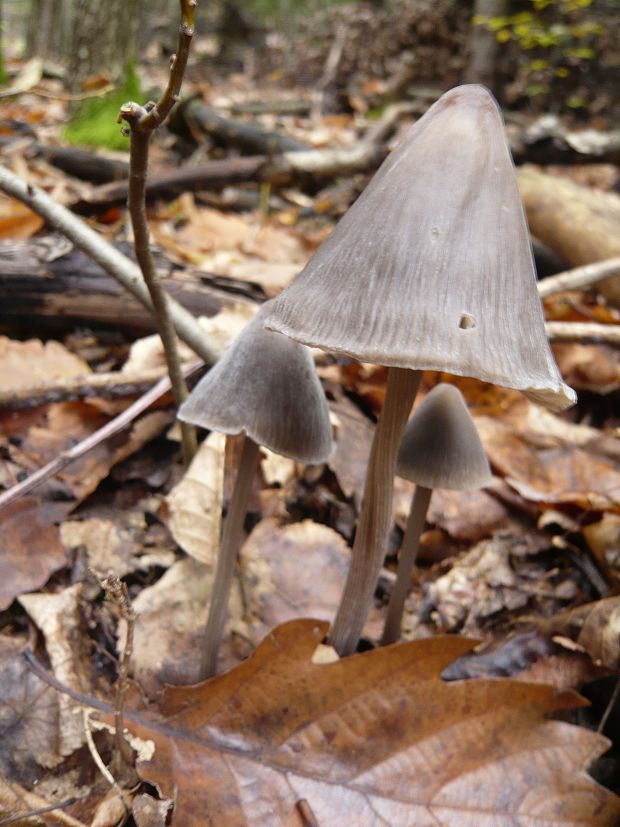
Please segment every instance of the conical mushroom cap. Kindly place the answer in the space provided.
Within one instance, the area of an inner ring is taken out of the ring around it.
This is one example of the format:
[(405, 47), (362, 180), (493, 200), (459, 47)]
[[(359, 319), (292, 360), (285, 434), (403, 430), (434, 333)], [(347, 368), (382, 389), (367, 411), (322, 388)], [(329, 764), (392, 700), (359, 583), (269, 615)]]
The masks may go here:
[(405, 430), (400, 446), (397, 463), (397, 474), (424, 487), (464, 490), (472, 490), (490, 484), (492, 477), (488, 462), (477, 430), (460, 391), (451, 384), (439, 384), (432, 389), (416, 409)]
[(563, 383), (547, 342), (527, 227), (499, 107), (483, 86), (465, 85), (445, 93), (411, 129), (293, 283), (277, 299), (265, 325), (305, 344), (350, 355), (359, 360), (395, 367), (434, 370), (472, 377), (522, 391), (551, 408), (562, 409), (575, 401), (575, 393)]
[(244, 329), (216, 364), (203, 378), (180, 408), (179, 418), (208, 429), (230, 434), (244, 432), (256, 442), (280, 454), (305, 463), (319, 463), (328, 459), (332, 446), (331, 426), (326, 400), (315, 370), (313, 359), (307, 348), (284, 336), (263, 330), (264, 319), (269, 310), (267, 302)]

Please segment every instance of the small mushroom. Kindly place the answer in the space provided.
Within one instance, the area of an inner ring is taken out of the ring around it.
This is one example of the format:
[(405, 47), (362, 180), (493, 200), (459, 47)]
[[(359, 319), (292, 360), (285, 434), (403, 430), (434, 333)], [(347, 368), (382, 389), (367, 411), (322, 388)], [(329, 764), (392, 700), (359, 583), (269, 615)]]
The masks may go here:
[(551, 408), (563, 408), (575, 402), (575, 393), (564, 384), (548, 344), (527, 227), (499, 107), (490, 93), (483, 86), (465, 85), (448, 91), (416, 122), (294, 282), (277, 297), (265, 326), (303, 343), (389, 367), (385, 403), (374, 437), (348, 577), (329, 640), (341, 655), (354, 652), (370, 606), (386, 548), (391, 519), (392, 491), (397, 449), (424, 369), (468, 376), (520, 390)]
[(231, 435), (246, 433), (228, 513), (225, 520), (217, 562), (203, 648), (200, 673), (202, 679), (215, 675), (218, 652), (224, 629), (230, 588), (243, 532), (243, 525), (259, 455), (259, 444), (275, 452), (304, 463), (322, 463), (328, 458), (332, 447), (331, 425), (326, 400), (308, 349), (286, 337), (266, 331), (263, 325), (270, 306), (266, 303), (216, 364), (199, 383), (179, 410), (179, 418), (208, 429)]
[(434, 387), (416, 409), (404, 432), (397, 459), (397, 475), (416, 483), (416, 487), (400, 552), (397, 579), (389, 601), (387, 616), (381, 641), (382, 645), (395, 642), (400, 636), (403, 609), (433, 489), (474, 490), (488, 485), (493, 477), (476, 428), (460, 391), (453, 385), (442, 383)]

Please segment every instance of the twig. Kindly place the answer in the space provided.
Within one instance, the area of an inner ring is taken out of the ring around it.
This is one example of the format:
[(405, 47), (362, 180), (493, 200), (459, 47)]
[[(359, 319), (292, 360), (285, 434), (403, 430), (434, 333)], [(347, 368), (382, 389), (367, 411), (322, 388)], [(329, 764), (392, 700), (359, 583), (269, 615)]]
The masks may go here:
[[(149, 142), (152, 132), (161, 125), (178, 99), (194, 31), (194, 16), (196, 0), (180, 0), (182, 18), (179, 33), (177, 52), (172, 59), (168, 84), (158, 104), (150, 102), (143, 107), (133, 102), (125, 103), (121, 108), (118, 120), (128, 123), (131, 132), (128, 207), (134, 234), (134, 246), (138, 263), (150, 294), (158, 329), (162, 342), (171, 382), (173, 395), (178, 408), (187, 397), (188, 393), (182, 370), (175, 332), (168, 304), (168, 297), (160, 281), (150, 247), (148, 223), (146, 213), (146, 183), (148, 167)], [(197, 450), (196, 428), (186, 422), (180, 422), (184, 462), (188, 466)]]
[(609, 716), (618, 700), (620, 693), (620, 678), (617, 680), (609, 701), (597, 728), (597, 733), (602, 734), (604, 731)]
[(92, 397), (112, 399), (119, 399), (144, 393), (158, 381), (167, 374), (166, 368), (153, 368), (148, 370), (124, 373), (120, 371), (88, 374), (13, 388), (0, 389), (0, 409), (7, 408), (22, 409), (53, 402), (86, 399)]
[(23, 653), (23, 657), (31, 671), (44, 683), (59, 692), (71, 698), (78, 703), (84, 706), (90, 707), (104, 713), (109, 714), (113, 713), (113, 705), (106, 701), (86, 694), (78, 691), (64, 684), (55, 677), (52, 672), (46, 669), (37, 658), (32, 651), (26, 649)]
[[(42, 798), (20, 787), (20, 795), (15, 797), (23, 804), (31, 808), (27, 811), (0, 819), (0, 827), (6, 827), (10, 825), (25, 825), (32, 818), (42, 815), (47, 815), (56, 823), (70, 827), (86, 827), (85, 824), (60, 811), (65, 807), (71, 806), (79, 800), (74, 796), (51, 806)], [(12, 794), (15, 786), (14, 781), (10, 786)]]
[(130, 802), (128, 800), (128, 795), (117, 781), (102, 759), (93, 738), (90, 722), (90, 719), (94, 710), (90, 708), (84, 708), (82, 711), (86, 743), (94, 763), (121, 801), (125, 810), (126, 816), (131, 812)]
[[(27, 205), (35, 212), (45, 218), (48, 223), (68, 238), (130, 292), (152, 313), (153, 309), (149, 293), (138, 266), (67, 209), (40, 189), (26, 183), (5, 167), (0, 164), (0, 189)], [(218, 354), (215, 348), (211, 347), (204, 332), (192, 314), (169, 296), (168, 303), (174, 326), (180, 338), (210, 366), (217, 361)]]
[(127, 767), (133, 768), (134, 760), (133, 750), (125, 738), (124, 713), (124, 700), (129, 680), (129, 666), (133, 651), (133, 643), (136, 615), (131, 602), (126, 584), (114, 575), (109, 575), (99, 581), (108, 599), (118, 607), (121, 616), (127, 624), (126, 642), (120, 663), (116, 689), (114, 723), (118, 760)]
[(545, 297), (562, 291), (585, 288), (590, 286), (601, 279), (618, 274), (620, 275), (620, 257), (615, 257), (562, 272), (544, 279), (538, 282), (538, 289), (540, 297)]
[(613, 325), (597, 323), (578, 322), (550, 321), (545, 323), (545, 327), (548, 337), (553, 341), (597, 342), (615, 345), (620, 345), (620, 325)]
[[(0, 495), (0, 508), (5, 507), (33, 489), (77, 459), (83, 456), (102, 442), (117, 433), (129, 424), (160, 397), (172, 389), (169, 377), (165, 376), (156, 385), (120, 414), (94, 433), (70, 449), (63, 452), (51, 462), (36, 471), (24, 480), (6, 491)], [(199, 365), (195, 365), (187, 371), (198, 369)]]
[(346, 43), (348, 35), (348, 26), (342, 25), (337, 27), (336, 32), (327, 56), (322, 76), (316, 85), (315, 94), (315, 98), (312, 110), (312, 118), (322, 116), (325, 106), (326, 93), (329, 86), (333, 81), (336, 75)]

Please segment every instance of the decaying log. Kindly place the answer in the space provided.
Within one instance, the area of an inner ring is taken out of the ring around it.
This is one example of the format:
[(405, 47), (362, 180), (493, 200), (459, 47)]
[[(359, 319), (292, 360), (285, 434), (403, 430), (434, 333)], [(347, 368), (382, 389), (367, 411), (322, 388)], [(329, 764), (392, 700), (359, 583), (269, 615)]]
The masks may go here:
[[(533, 234), (563, 257), (571, 266), (576, 267), (620, 256), (620, 197), (616, 194), (597, 191), (579, 185), (567, 179), (543, 173), (526, 166), (518, 170), (519, 184), (530, 227)], [(615, 305), (620, 307), (620, 276), (612, 276), (602, 280), (594, 285)]]
[(223, 117), (210, 107), (195, 98), (183, 104), (177, 111), (174, 122), (177, 126), (181, 117), (193, 134), (202, 133), (209, 136), (216, 144), (239, 149), (250, 154), (262, 154), (269, 155), (308, 150), (308, 145), (287, 135), (268, 130), (258, 124)]
[[(94, 324), (112, 325), (134, 333), (155, 332), (154, 322), (148, 311), (86, 255), (55, 235), (22, 241), (0, 242), (0, 292), (4, 299), (0, 306), (0, 321), (13, 324), (38, 318), (46, 319), (51, 326), (73, 321)], [(241, 300), (260, 300), (264, 298), (261, 289), (248, 283), (188, 268), (177, 267), (159, 253), (157, 264), (169, 294), (194, 315), (211, 316)], [(116, 245), (128, 254), (128, 246)]]

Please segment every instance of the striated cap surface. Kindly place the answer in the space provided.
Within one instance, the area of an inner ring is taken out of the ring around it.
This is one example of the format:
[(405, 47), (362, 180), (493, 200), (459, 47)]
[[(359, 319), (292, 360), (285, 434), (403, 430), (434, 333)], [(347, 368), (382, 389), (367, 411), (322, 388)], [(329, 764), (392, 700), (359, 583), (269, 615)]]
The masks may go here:
[(179, 409), (179, 418), (208, 429), (230, 434), (244, 432), (256, 442), (280, 454), (305, 463), (320, 463), (328, 459), (332, 446), (332, 435), (327, 404), (310, 352), (302, 345), (284, 336), (266, 331), (263, 326), (269, 307), (267, 302), (239, 335), (217, 363), (198, 384)]
[(548, 344), (525, 217), (499, 108), (491, 94), (483, 86), (466, 85), (448, 91), (416, 122), (294, 282), (275, 301), (265, 325), (308, 345), (348, 354), (361, 361), (414, 369), (430, 369), (468, 376), (520, 390), (549, 407), (560, 410), (576, 401), (574, 391), (564, 384)]
[(492, 478), (490, 468), (478, 432), (460, 391), (453, 385), (443, 383), (434, 387), (416, 409), (405, 430), (400, 446), (397, 463), (397, 474), (424, 487), (464, 490), (473, 490), (489, 484)]

